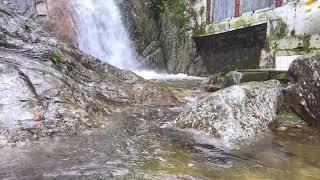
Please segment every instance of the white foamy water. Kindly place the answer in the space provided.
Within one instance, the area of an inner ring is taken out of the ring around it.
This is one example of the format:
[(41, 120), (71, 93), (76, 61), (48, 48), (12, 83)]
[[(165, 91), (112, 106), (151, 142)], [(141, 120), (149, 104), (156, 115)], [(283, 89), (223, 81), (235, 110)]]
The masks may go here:
[(121, 14), (115, 0), (74, 0), (74, 14), (76, 22), (77, 36), (78, 44), (80, 49), (85, 52), (100, 59), (105, 62), (122, 69), (132, 70), (137, 74), (146, 79), (169, 80), (196, 79), (201, 79), (196, 77), (188, 76), (184, 74), (179, 74), (175, 75), (173, 74), (157, 73), (153, 71), (138, 70), (139, 64), (136, 57), (136, 53), (132, 45), (127, 32), (121, 20)]
[(140, 71), (135, 71), (133, 72), (140, 76), (146, 79), (151, 80), (182, 80), (186, 79), (191, 80), (202, 80), (206, 78), (201, 77), (189, 76), (185, 74), (179, 73), (181, 74), (176, 74), (158, 73), (153, 71), (143, 70), (138, 70)]
[(75, 16), (77, 29), (77, 35), (79, 48), (83, 51), (96, 57), (108, 63), (123, 69), (134, 69), (137, 64), (135, 60), (134, 54), (128, 34), (122, 22), (121, 17), (120, 11), (116, 4), (114, 0), (76, 0), (74, 3)]

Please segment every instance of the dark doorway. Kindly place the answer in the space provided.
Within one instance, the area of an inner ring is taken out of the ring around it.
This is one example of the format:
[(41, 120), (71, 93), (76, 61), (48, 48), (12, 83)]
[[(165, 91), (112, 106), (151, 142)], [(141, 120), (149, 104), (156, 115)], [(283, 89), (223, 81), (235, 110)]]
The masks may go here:
[(210, 73), (225, 72), (236, 69), (254, 69), (259, 68), (259, 63), (261, 52), (265, 47), (266, 42), (266, 38), (267, 24), (266, 23), (254, 26), (241, 29), (213, 35), (202, 37), (198, 37), (194, 38), (196, 45), (198, 53), (202, 56), (205, 62)]

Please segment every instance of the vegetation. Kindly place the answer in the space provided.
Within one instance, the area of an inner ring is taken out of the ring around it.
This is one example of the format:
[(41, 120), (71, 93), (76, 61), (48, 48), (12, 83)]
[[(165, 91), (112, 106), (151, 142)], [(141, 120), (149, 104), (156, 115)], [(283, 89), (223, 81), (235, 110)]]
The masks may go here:
[(149, 0), (148, 5), (150, 12), (158, 21), (161, 15), (165, 15), (171, 17), (174, 21), (179, 27), (179, 28), (183, 28), (189, 21), (190, 19), (190, 17), (185, 15), (185, 8), (186, 10), (185, 1), (183, 0)]
[(49, 53), (49, 57), (53, 64), (57, 64), (58, 63), (62, 60), (61, 59), (57, 51), (53, 50)]

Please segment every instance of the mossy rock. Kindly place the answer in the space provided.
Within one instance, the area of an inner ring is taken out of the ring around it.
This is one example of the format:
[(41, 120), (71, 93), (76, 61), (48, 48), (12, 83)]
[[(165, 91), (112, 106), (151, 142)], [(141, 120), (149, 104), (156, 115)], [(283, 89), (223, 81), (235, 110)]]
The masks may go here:
[(55, 50), (51, 50), (49, 54), (49, 58), (53, 64), (59, 64), (57, 63), (61, 62), (61, 58), (59, 53)]
[(258, 82), (270, 80), (268, 73), (269, 72), (246, 72), (241, 74), (243, 74), (243, 76), (241, 82), (247, 82), (258, 81)]

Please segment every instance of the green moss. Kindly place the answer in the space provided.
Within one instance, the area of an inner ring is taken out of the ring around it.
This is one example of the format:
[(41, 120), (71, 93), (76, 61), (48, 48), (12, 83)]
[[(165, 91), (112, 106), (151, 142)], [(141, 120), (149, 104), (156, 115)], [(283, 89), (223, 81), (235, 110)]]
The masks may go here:
[(301, 120), (300, 116), (299, 118), (295, 113), (292, 112), (282, 111), (281, 112), (280, 111), (276, 117), (276, 120), (280, 122), (300, 122)]
[(241, 16), (243, 17), (241, 17), (236, 21), (234, 22), (234, 26), (236, 29), (244, 27), (246, 27), (250, 26), (253, 22), (254, 21), (250, 18), (252, 17)]
[(292, 53), (296, 55), (308, 53), (311, 51), (310, 44), (310, 42), (311, 36), (307, 35), (303, 36), (296, 36), (294, 37), (298, 38), (301, 42), (297, 48), (293, 49), (287, 49), (287, 54), (292, 54)]
[(258, 81), (258, 82), (265, 81), (269, 80), (268, 73), (269, 72), (245, 72), (247, 73), (243, 73), (243, 77), (241, 81), (243, 82), (247, 82)]
[(49, 59), (51, 60), (53, 64), (59, 64), (57, 63), (61, 62), (61, 58), (59, 54), (56, 50), (51, 50), (49, 54)]
[(310, 51), (310, 41), (311, 37), (308, 35), (309, 36), (305, 36), (303, 39), (303, 48), (304, 52), (305, 52), (309, 53)]
[(197, 26), (194, 28), (193, 29), (193, 36), (198, 36), (206, 34), (206, 32), (205, 25), (203, 24), (199, 26)]
[(287, 25), (283, 23), (280, 25), (279, 26), (279, 27), (275, 35), (276, 38), (279, 39), (285, 38), (287, 36), (288, 28), (287, 30)]
[(295, 32), (296, 33), (294, 28), (290, 33), (291, 36), (295, 36)]

